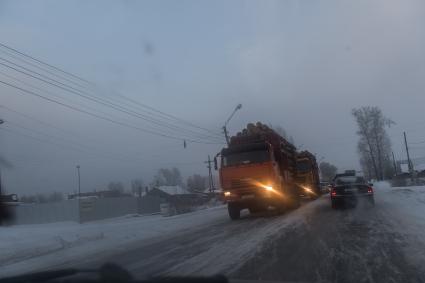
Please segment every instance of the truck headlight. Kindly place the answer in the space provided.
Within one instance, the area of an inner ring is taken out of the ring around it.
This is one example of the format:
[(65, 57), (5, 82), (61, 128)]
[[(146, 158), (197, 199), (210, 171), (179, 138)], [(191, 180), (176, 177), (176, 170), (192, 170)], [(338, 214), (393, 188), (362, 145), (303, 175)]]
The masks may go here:
[(273, 191), (273, 187), (271, 186), (269, 186), (265, 185), (264, 188), (265, 189), (268, 191)]

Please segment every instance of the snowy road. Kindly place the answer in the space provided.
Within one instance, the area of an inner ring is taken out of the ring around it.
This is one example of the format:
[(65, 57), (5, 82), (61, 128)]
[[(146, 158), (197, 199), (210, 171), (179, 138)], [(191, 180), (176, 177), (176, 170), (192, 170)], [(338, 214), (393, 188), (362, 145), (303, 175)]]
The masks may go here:
[[(223, 207), (170, 218), (156, 218), (163, 226), (161, 231), (146, 231), (141, 234), (127, 231), (127, 235), (135, 235), (134, 239), (116, 238), (122, 240), (121, 244), (105, 245), (94, 248), (91, 242), (74, 249), (65, 249), (18, 262), (2, 265), (0, 260), (0, 268), (13, 273), (19, 270), (29, 270), (36, 267), (41, 268), (58, 268), (72, 266), (96, 266), (106, 261), (115, 262), (127, 268), (138, 277), (144, 277), (167, 274), (188, 275), (207, 275), (223, 273), (231, 278), (244, 279), (283, 281), (332, 282), (425, 282), (425, 276), (425, 194), (425, 187), (401, 188), (389, 188), (385, 186), (376, 189), (376, 207), (367, 208), (360, 205), (356, 208), (337, 210), (331, 210), (327, 195), (313, 202), (307, 203), (293, 212), (278, 216), (246, 216), (239, 221), (230, 221)], [(131, 220), (133, 224), (148, 225), (145, 220)], [(187, 225), (181, 229), (174, 229), (172, 223), (176, 226)], [(109, 238), (106, 228), (104, 238)], [(87, 251), (87, 247), (92, 247), (93, 251)], [(121, 223), (123, 229), (127, 226)], [(85, 253), (81, 254), (83, 248)]]

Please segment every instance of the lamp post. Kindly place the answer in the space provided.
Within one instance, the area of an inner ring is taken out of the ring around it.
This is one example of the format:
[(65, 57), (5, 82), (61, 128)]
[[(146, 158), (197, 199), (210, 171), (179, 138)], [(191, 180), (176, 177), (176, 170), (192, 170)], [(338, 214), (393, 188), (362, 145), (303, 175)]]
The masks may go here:
[(223, 127), (223, 129), (227, 144), (228, 144), (229, 146), (230, 142), (227, 129), (227, 125), (229, 122), (233, 117), (236, 112), (242, 108), (242, 104), (238, 104), (235, 109), (234, 109), (232, 113), (226, 121)]

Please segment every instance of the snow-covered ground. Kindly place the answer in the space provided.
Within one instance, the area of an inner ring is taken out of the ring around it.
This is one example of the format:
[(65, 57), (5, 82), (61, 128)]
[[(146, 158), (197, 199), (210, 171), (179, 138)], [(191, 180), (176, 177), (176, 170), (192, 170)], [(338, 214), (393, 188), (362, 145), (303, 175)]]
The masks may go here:
[(425, 262), (425, 186), (399, 187), (395, 187), (391, 188), (388, 184), (384, 183), (379, 185), (376, 193), (381, 202), (379, 208), (381, 208), (383, 217), (385, 217), (387, 222), (391, 224), (391, 228), (408, 240), (405, 244), (405, 254), (414, 264), (421, 265)]
[[(376, 207), (369, 209), (349, 209), (340, 211), (331, 209), (328, 195), (312, 202), (305, 203), (301, 208), (281, 216), (261, 216), (245, 217), (239, 221), (230, 221), (225, 206), (210, 208), (172, 217), (152, 216), (130, 216), (83, 224), (69, 223), (59, 223), (36, 225), (24, 225), (0, 228), (0, 277), (31, 271), (71, 266), (78, 267), (94, 266), (105, 261), (113, 261), (125, 267), (138, 277), (162, 274), (195, 275), (207, 275), (223, 273), (234, 278), (295, 281), (300, 280), (314, 280), (355, 282), (362, 276), (376, 282), (396, 281), (414, 278), (425, 279), (425, 269), (421, 266), (425, 259), (425, 193), (425, 186), (417, 187), (391, 188), (388, 183), (376, 183), (375, 188)], [(417, 266), (411, 270), (411, 265)]]
[[(101, 251), (119, 249), (120, 246), (151, 239), (156, 239), (177, 233), (193, 227), (202, 227), (227, 217), (225, 205), (189, 213), (165, 218), (160, 215), (142, 216), (135, 215), (81, 224), (70, 222), (30, 225), (21, 225), (6, 227), (0, 227), (0, 261), (1, 277), (6, 275), (47, 268), (52, 262), (57, 263), (61, 261), (75, 261), (97, 253)], [(59, 255), (66, 256), (60, 259)], [(43, 261), (37, 261), (39, 257)], [(46, 259), (46, 255), (51, 257)]]

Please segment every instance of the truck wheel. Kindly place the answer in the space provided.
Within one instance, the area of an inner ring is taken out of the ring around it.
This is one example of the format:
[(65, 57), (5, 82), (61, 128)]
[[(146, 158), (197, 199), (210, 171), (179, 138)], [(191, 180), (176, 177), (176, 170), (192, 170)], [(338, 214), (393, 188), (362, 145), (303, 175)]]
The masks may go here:
[(236, 205), (232, 203), (229, 203), (228, 206), (228, 210), (229, 216), (232, 220), (236, 220), (240, 218), (240, 208)]
[(287, 203), (287, 207), (290, 209), (295, 209), (299, 207), (300, 205), (300, 196), (296, 194), (292, 194), (292, 195), (288, 197)]
[(316, 187), (314, 191), (313, 189), (314, 194), (313, 194), (311, 199), (314, 200), (318, 199), (321, 195), (321, 192), (320, 187)]
[(251, 215), (252, 214), (253, 214), (261, 212), (265, 210), (265, 208), (259, 205), (254, 205), (256, 206), (249, 207), (248, 209)]
[(295, 195), (292, 200), (292, 207), (295, 209), (299, 208), (301, 204), (300, 201), (300, 197), (299, 195)]
[(290, 207), (290, 205), (286, 202), (281, 202), (283, 203), (279, 203), (279, 204), (276, 208), (277, 213), (279, 214), (283, 214), (287, 212)]

